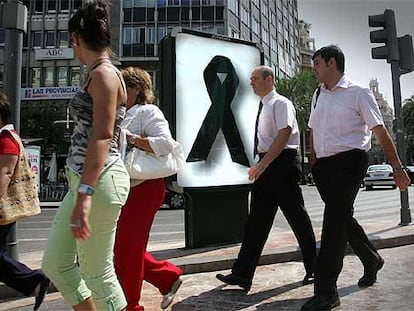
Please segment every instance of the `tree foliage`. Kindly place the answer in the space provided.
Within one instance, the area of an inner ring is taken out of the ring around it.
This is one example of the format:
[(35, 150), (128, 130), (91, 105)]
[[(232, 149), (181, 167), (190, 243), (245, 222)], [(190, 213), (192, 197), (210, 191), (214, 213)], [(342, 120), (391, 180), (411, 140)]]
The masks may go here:
[(295, 106), (299, 128), (304, 133), (307, 129), (307, 125), (310, 113), (311, 103), (313, 94), (318, 85), (318, 82), (313, 72), (306, 70), (295, 76), (290, 78), (277, 79), (277, 86), (276, 86), (278, 93), (285, 96), (291, 100)]
[(62, 153), (66, 153), (68, 149), (68, 142), (64, 139), (66, 128), (64, 124), (57, 124), (53, 121), (62, 120), (66, 119), (66, 106), (60, 103), (40, 102), (31, 102), (22, 104), (21, 109), (21, 114), (20, 131), (21, 137), (26, 139), (31, 138), (41, 138), (43, 139), (34, 143), (35, 144), (41, 146), (42, 154), (48, 154), (53, 152)]
[(406, 154), (407, 163), (414, 163), (414, 94), (411, 98), (404, 100), (404, 104), (402, 108), (402, 112), (404, 125), (404, 140), (405, 144)]

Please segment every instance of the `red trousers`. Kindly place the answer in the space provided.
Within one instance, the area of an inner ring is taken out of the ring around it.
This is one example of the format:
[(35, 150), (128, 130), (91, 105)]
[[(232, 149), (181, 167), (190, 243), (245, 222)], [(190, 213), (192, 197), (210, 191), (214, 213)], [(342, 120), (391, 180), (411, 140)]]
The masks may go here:
[(114, 262), (117, 275), (122, 287), (128, 303), (127, 310), (144, 310), (143, 306), (139, 305), (143, 280), (147, 281), (159, 289), (160, 293), (164, 295), (170, 290), (173, 284), (178, 278), (182, 274), (182, 270), (166, 260), (159, 261), (154, 258), (146, 249), (150, 231), (153, 221), (155, 215), (163, 201), (165, 190), (164, 179), (156, 179), (154, 180), (148, 180), (141, 184), (132, 188), (125, 206), (122, 209), (120, 217), (118, 221), (115, 245), (114, 250), (115, 255)]

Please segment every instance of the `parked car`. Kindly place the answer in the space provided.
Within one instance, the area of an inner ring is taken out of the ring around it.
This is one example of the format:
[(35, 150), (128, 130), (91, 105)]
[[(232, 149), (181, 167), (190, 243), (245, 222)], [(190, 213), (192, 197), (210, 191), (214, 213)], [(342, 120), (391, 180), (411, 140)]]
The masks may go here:
[(407, 173), (410, 178), (411, 182), (412, 185), (414, 182), (414, 166), (412, 165), (408, 165), (407, 167), (406, 165), (407, 171)]
[(387, 164), (379, 164), (377, 165), (371, 165), (368, 167), (366, 175), (364, 179), (366, 190), (371, 190), (375, 186), (391, 186), (393, 190), (397, 187), (393, 178), (393, 170), (391, 165)]
[(165, 195), (163, 204), (161, 205), (161, 209), (184, 209), (186, 205), (187, 201), (185, 196), (184, 193), (181, 193), (177, 192), (167, 189)]

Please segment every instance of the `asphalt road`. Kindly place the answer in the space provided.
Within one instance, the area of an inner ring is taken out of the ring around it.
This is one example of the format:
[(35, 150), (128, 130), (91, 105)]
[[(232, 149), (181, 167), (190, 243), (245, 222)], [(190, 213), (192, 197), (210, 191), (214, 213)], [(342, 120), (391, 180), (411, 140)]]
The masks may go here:
[[(355, 215), (361, 224), (387, 220), (395, 221), (396, 226), (400, 221), (400, 194), (398, 190), (392, 190), (386, 187), (367, 192), (362, 188), (358, 195), (355, 206)], [(42, 209), (42, 213), (37, 216), (18, 222), (19, 253), (38, 251), (44, 249), (52, 222), (57, 209), (48, 207)], [(184, 227), (184, 210), (170, 210), (162, 209), (157, 214), (151, 231), (149, 243), (150, 247), (156, 244), (165, 243), (173, 247), (183, 247), (185, 238)], [(305, 204), (313, 223), (316, 228), (321, 226), (323, 214), (323, 205), (315, 186), (304, 186), (302, 187), (305, 200)], [(277, 213), (276, 219), (272, 230), (285, 229), (289, 227), (282, 213)], [(410, 186), (409, 190), (410, 206), (414, 210), (414, 186)]]

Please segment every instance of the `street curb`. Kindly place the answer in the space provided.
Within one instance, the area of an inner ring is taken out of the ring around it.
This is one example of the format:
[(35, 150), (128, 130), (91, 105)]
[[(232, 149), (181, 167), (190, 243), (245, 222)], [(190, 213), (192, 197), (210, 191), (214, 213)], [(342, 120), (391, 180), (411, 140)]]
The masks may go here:
[[(188, 259), (184, 259), (178, 258), (170, 259), (170, 261), (181, 268), (184, 274), (191, 274), (205, 272), (210, 272), (231, 269), (232, 266), (236, 258), (233, 256), (224, 256), (220, 258), (215, 259), (211, 258), (207, 262), (204, 258)], [(259, 265), (264, 265), (294, 261), (301, 261), (302, 257), (298, 247), (289, 246), (289, 247), (280, 248), (273, 252), (263, 252), (259, 261)], [(370, 238), (370, 240), (377, 249), (391, 248), (410, 244), (414, 244), (414, 232), (411, 234), (386, 238)], [(353, 253), (352, 249), (348, 246), (345, 254), (351, 254)], [(317, 247), (319, 250), (319, 243)]]
[[(169, 249), (161, 252), (161, 259), (167, 259), (182, 269), (184, 274), (190, 274), (226, 270), (231, 268), (237, 256), (237, 251), (229, 255), (224, 255), (219, 258), (216, 256), (206, 256), (198, 258), (180, 258), (190, 250), (182, 249)], [(277, 247), (276, 249), (264, 251), (259, 261), (259, 265), (266, 265), (294, 261), (302, 261), (300, 250), (297, 246), (287, 246), (285, 247)], [(381, 237), (379, 233), (368, 234), (370, 240), (377, 249), (390, 248), (414, 244), (414, 229), (412, 234), (408, 233), (402, 234), (398, 236)], [(0, 284), (0, 299), (16, 297), (24, 297), (19, 293), (1, 283)], [(200, 248), (195, 250), (191, 250), (191, 252), (203, 253), (213, 249), (210, 247), (208, 248)], [(57, 291), (56, 287), (51, 283), (48, 292), (51, 293)], [(348, 246), (345, 254), (352, 254), (352, 249)], [(226, 248), (230, 246), (222, 246), (222, 248)]]

